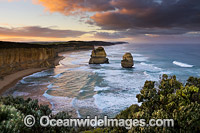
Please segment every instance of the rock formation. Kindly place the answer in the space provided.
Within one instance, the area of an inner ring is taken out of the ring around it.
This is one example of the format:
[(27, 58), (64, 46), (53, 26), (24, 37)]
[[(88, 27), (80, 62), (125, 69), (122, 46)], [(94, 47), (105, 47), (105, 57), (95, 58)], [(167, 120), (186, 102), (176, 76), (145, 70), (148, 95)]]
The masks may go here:
[(98, 47), (98, 48), (93, 50), (91, 56), (89, 63), (90, 64), (100, 64), (109, 63), (108, 58), (105, 57), (107, 56), (105, 51), (103, 47)]
[(17, 71), (22, 70), (29, 68), (36, 68), (49, 67), (53, 67), (54, 65), (54, 58), (58, 56), (53, 48), (13, 48), (15, 49), (10, 48), (8, 49), (0, 49), (0, 75), (3, 76)]
[(134, 64), (133, 62), (133, 58), (131, 54), (132, 53), (125, 53), (123, 57), (123, 60), (121, 62), (121, 66), (125, 68), (132, 68)]

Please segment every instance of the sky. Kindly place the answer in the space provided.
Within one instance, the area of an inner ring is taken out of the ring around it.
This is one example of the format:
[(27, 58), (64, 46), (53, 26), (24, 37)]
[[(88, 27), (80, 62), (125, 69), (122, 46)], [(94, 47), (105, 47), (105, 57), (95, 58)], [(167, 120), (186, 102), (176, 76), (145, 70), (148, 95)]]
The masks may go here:
[(61, 41), (78, 40), (89, 41), (93, 40), (114, 41), (124, 41), (140, 43), (200, 43), (200, 0), (0, 0), (0, 40), (5, 41), (16, 41), (20, 42), (35, 41)]

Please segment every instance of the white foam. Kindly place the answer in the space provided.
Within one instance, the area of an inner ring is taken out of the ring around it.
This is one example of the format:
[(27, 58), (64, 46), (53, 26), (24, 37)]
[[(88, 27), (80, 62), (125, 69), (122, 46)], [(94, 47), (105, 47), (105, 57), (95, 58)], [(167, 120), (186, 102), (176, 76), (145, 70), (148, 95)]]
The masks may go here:
[[(82, 114), (79, 112), (79, 110), (84, 109), (88, 108), (86, 109), (90, 110), (89, 112), (91, 113), (92, 112), (96, 115), (98, 114), (100, 110), (99, 109), (96, 105), (94, 101), (96, 99), (92, 98), (82, 99), (73, 98), (72, 102), (71, 103), (72, 107), (76, 109), (77, 111), (78, 117), (81, 117)], [(85, 112), (86, 114), (88, 113), (86, 112)]]
[(94, 91), (98, 91), (109, 90), (110, 87), (103, 87), (95, 86)]
[(54, 76), (51, 77), (58, 78), (63, 75), (62, 74), (61, 72), (60, 74), (58, 74)]
[(23, 92), (16, 91), (12, 94), (14, 97), (21, 96), (26, 96), (30, 94), (31, 93)]
[(144, 75), (149, 76), (149, 73), (148, 75), (146, 71), (144, 71)]
[(38, 86), (38, 84), (41, 85), (49, 85), (49, 82), (40, 83), (38, 82), (27, 82), (32, 84), (27, 85), (29, 86)]
[(71, 102), (73, 101), (73, 98), (66, 97), (56, 96), (49, 95), (47, 92), (48, 91), (47, 89), (43, 95), (45, 97), (49, 100), (52, 106), (52, 110), (53, 108), (52, 112), (56, 114), (57, 113), (60, 111), (64, 111), (71, 112), (72, 110), (75, 111), (73, 107), (72, 106)]
[(159, 73), (160, 75), (167, 74), (169, 75), (173, 73), (168, 71), (164, 71)]
[(73, 107), (77, 109), (77, 108), (86, 107), (91, 107), (89, 108), (95, 107), (94, 100), (93, 98), (83, 99), (80, 100), (76, 98), (73, 98), (72, 102), (71, 103)]
[(138, 104), (136, 97), (136, 94), (134, 93), (120, 93), (122, 94), (117, 93), (113, 94), (115, 93), (99, 93), (101, 94), (97, 94), (93, 96), (95, 99), (95, 103), (98, 107), (99, 108), (105, 113), (110, 113), (110, 112), (114, 113), (118, 113), (121, 110), (126, 108), (127, 107), (128, 107), (133, 104)]
[[(159, 80), (159, 73), (155, 73), (154, 75), (155, 69), (153, 66), (152, 70), (153, 74), (152, 76), (151, 69), (147, 66), (144, 67), (151, 73), (144, 72), (145, 69), (139, 70), (140, 71), (134, 69), (130, 70), (122, 69), (115, 70), (101, 69), (95, 70), (96, 73), (98, 73), (98, 75), (103, 76), (104, 80), (104, 82), (109, 84), (110, 87), (117, 88), (125, 89), (128, 88), (138, 88), (142, 87), (144, 83), (146, 80), (150, 80), (157, 81), (158, 78)], [(107, 88), (98, 88), (98, 87), (94, 89), (96, 90), (100, 89), (109, 89)], [(157, 70), (156, 72), (161, 72)], [(159, 67), (158, 69), (160, 70)]]
[(38, 72), (31, 75), (27, 76), (27, 78), (30, 77), (34, 78), (38, 78), (47, 76), (51, 76), (51, 72), (47, 72), (50, 70), (46, 70), (44, 71)]
[(30, 82), (25, 81), (25, 76), (21, 81), (20, 79), (20, 83), (23, 84), (28, 84)]
[(135, 68), (140, 70), (144, 70), (148, 71), (157, 72), (162, 71), (162, 69), (153, 65), (154, 64), (149, 64), (142, 62), (138, 64), (135, 64)]
[[(46, 82), (37, 81), (33, 80), (28, 80), (29, 77), (24, 77), (24, 78), (17, 83), (17, 84), (21, 83), (22, 84), (28, 84), (28, 86), (35, 86), (36, 85), (37, 87), (38, 83), (40, 85), (48, 85), (48, 83)], [(27, 81), (26, 82), (26, 80), (27, 80)]]
[(181, 67), (188, 67), (189, 68), (194, 66), (189, 64), (188, 64), (176, 61), (173, 61), (173, 65), (174, 64)]
[(134, 57), (133, 55), (133, 60), (136, 61), (147, 61), (148, 59), (148, 57)]
[(132, 56), (135, 57), (142, 57), (144, 55), (140, 54), (133, 53)]
[(80, 90), (79, 93), (81, 93), (85, 92), (85, 90)]
[(78, 116), (78, 118), (81, 118), (81, 116), (78, 110), (76, 110), (76, 112)]
[(59, 88), (59, 86), (56, 86), (52, 84), (50, 84), (46, 87), (50, 90), (58, 90), (55, 88)]

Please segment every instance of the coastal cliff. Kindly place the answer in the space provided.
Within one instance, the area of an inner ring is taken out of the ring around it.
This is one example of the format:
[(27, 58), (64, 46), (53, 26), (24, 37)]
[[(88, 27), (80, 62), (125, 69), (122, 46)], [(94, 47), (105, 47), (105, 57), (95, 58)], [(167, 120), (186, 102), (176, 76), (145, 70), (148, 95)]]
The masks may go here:
[(47, 48), (43, 47), (45, 48), (3, 48), (0, 49), (0, 73), (1, 77), (18, 71), (30, 68), (36, 68), (53, 67), (54, 65), (54, 60), (57, 56), (56, 50), (53, 48)]

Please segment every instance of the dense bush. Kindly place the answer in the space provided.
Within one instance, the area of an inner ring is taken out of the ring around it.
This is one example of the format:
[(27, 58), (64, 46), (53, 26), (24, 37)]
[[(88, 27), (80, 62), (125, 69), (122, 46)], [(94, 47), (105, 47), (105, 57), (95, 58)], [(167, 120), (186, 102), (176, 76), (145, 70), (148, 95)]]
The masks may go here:
[(155, 82), (151, 81), (146, 81), (143, 88), (137, 96), (138, 102), (142, 102), (141, 106), (137, 105), (133, 105), (126, 109), (116, 116), (117, 119), (145, 119), (147, 123), (151, 119), (174, 119), (174, 127), (132, 127), (129, 131), (125, 128), (116, 127), (112, 128), (102, 128), (104, 129), (99, 128), (92, 130), (86, 132), (90, 132), (129, 132), (200, 132), (200, 79), (198, 78), (190, 77), (187, 81), (186, 85), (184, 85), (178, 81), (177, 82), (176, 76), (168, 77), (167, 75), (163, 75), (159, 86), (155, 88)]
[[(49, 116), (50, 118), (61, 119), (66, 119), (71, 117), (66, 113), (64, 112), (61, 112), (55, 115), (52, 115), (52, 113), (48, 106), (40, 105), (39, 105), (37, 100), (31, 100), (30, 98), (26, 100), (23, 100), (25, 99), (19, 97), (15, 98), (11, 97), (1, 97), (0, 100), (0, 132), (10, 133), (21, 132), (37, 133), (42, 132), (74, 132), (76, 131), (72, 128), (62, 127), (49, 127), (51, 126), (45, 127), (41, 127), (39, 122), (41, 117), (44, 116)], [(25, 126), (24, 121), (23, 121), (26, 115), (32, 115), (35, 117), (36, 121), (35, 125), (33, 127), (29, 128)]]
[[(0, 104), (0, 123), (1, 121), (0, 128), (0, 132), (6, 132), (4, 133), (11, 132), (19, 132), (21, 128), (22, 129), (24, 124), (23, 121), (23, 116), (24, 118), (23, 114), (14, 107), (12, 106), (8, 106)], [(17, 127), (16, 125), (17, 123)]]

